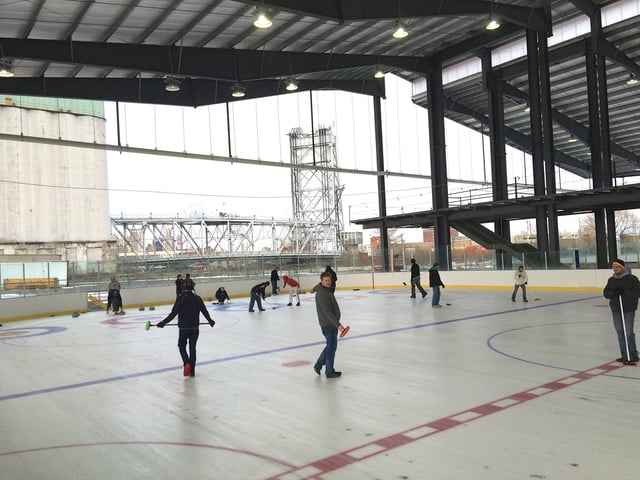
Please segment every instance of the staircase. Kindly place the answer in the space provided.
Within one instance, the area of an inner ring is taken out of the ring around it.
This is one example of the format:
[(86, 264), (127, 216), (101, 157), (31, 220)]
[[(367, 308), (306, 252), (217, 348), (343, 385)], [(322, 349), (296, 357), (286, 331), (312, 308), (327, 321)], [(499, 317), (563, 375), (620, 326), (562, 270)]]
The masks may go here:
[(518, 259), (526, 258), (527, 264), (531, 266), (542, 265), (543, 263), (537, 248), (528, 243), (513, 243), (478, 223), (471, 221), (459, 221), (451, 222), (451, 226), (475, 242), (487, 249), (494, 250), (501, 250), (509, 254)]

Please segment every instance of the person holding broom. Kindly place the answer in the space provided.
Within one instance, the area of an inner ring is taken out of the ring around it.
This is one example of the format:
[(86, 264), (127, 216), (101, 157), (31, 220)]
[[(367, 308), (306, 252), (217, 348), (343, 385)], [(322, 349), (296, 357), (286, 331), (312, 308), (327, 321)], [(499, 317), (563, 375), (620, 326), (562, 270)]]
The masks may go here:
[(640, 282), (637, 277), (626, 271), (624, 261), (618, 258), (612, 262), (613, 275), (608, 280), (603, 292), (604, 297), (608, 299), (612, 314), (614, 327), (617, 334), (621, 356), (615, 361), (627, 364), (638, 362), (638, 354), (634, 331), (634, 321), (640, 295)]
[(341, 376), (342, 372), (334, 370), (334, 364), (338, 341), (338, 335), (344, 328), (340, 322), (341, 316), (341, 311), (332, 288), (332, 277), (330, 272), (326, 271), (320, 275), (320, 283), (313, 287), (312, 291), (315, 293), (315, 298), (318, 320), (322, 333), (326, 340), (326, 344), (316, 361), (313, 367), (316, 374), (320, 376), (322, 367), (325, 367), (325, 374), (327, 378), (336, 378)]
[(519, 288), (523, 289), (522, 290), (523, 302), (528, 302), (527, 297), (526, 286), (528, 283), (528, 276), (525, 270), (523, 265), (519, 265), (513, 276), (514, 280), (514, 287), (511, 298), (512, 302), (516, 302), (516, 296)]
[(249, 312), (254, 312), (254, 306), (257, 302), (257, 304), (259, 311), (265, 311), (262, 305), (262, 299), (266, 299), (266, 288), (270, 285), (270, 281), (265, 281), (252, 287), (250, 291), (250, 295)]
[[(162, 328), (168, 323), (178, 316), (178, 326), (179, 330), (178, 347), (183, 363), (183, 376), (195, 377), (196, 355), (196, 347), (199, 335), (199, 316), (201, 312), (207, 320), (212, 328), (216, 323), (211, 317), (201, 297), (194, 293), (195, 283), (185, 283), (185, 289), (183, 295), (176, 299), (171, 312), (168, 316), (157, 324), (157, 328)], [(187, 342), (189, 345), (189, 350), (187, 353)]]
[(296, 306), (300, 306), (300, 297), (299, 299), (300, 286), (299, 282), (292, 278), (284, 274), (282, 278), (283, 280), (283, 287), (289, 287), (289, 301), (287, 306), (292, 306), (293, 295), (295, 295), (297, 301)]
[(439, 264), (436, 261), (429, 270), (429, 285), (433, 290), (432, 303), (432, 307), (437, 308), (441, 308), (440, 301), (441, 294), (440, 287), (445, 288), (440, 276), (438, 269)]

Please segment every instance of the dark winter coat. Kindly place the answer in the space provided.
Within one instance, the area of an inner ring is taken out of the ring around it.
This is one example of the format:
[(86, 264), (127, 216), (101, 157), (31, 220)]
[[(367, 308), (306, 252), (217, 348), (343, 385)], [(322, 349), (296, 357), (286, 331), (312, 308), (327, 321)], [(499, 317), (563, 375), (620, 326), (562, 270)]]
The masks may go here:
[(225, 300), (230, 300), (230, 298), (227, 291), (221, 287), (215, 292), (215, 296), (219, 303), (224, 303)]
[(180, 278), (175, 280), (176, 291), (176, 295), (178, 296), (182, 294), (184, 291), (184, 279)]
[(429, 269), (429, 286), (432, 287), (445, 287), (441, 280), (439, 272), (437, 269), (438, 268), (434, 266)]
[(184, 279), (183, 284), (183, 290), (187, 290), (189, 289), (194, 290), (195, 288), (195, 283), (193, 279), (189, 276), (188, 276)]
[(325, 270), (331, 274), (331, 287), (335, 292), (338, 277), (336, 272), (329, 266), (327, 266)]
[(252, 287), (250, 293), (253, 295), (261, 297), (264, 299), (266, 298), (266, 289), (268, 285), (269, 287), (269, 282), (264, 282)]
[(603, 291), (604, 297), (609, 299), (609, 303), (610, 307), (613, 312), (620, 312), (620, 296), (622, 296), (622, 304), (624, 312), (629, 312), (637, 310), (638, 304), (638, 299), (640, 296), (640, 282), (637, 277), (631, 274), (625, 273), (619, 276), (615, 276), (610, 277)]
[(418, 277), (420, 277), (420, 268), (418, 264), (416, 263), (412, 263), (411, 266), (411, 279)]
[(191, 290), (186, 290), (183, 295), (178, 298), (174, 304), (171, 312), (166, 318), (161, 321), (165, 324), (168, 323), (178, 315), (178, 325), (180, 329), (199, 329), (199, 315), (201, 312), (210, 324), (214, 323), (201, 297), (196, 294)]

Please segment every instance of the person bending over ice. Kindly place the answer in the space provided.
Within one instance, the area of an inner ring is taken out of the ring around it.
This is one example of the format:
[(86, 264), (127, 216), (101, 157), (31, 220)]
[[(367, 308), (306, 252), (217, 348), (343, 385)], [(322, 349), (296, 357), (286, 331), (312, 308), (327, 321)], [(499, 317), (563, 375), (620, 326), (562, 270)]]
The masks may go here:
[(218, 302), (218, 304), (224, 304), (226, 300), (227, 301), (231, 301), (228, 293), (225, 288), (221, 286), (222, 287), (219, 287), (215, 293), (215, 296)]
[(287, 306), (292, 306), (293, 295), (295, 294), (297, 301), (296, 306), (300, 306), (299, 291), (300, 284), (294, 279), (284, 274), (282, 278), (283, 280), (283, 287), (289, 287), (289, 302)]

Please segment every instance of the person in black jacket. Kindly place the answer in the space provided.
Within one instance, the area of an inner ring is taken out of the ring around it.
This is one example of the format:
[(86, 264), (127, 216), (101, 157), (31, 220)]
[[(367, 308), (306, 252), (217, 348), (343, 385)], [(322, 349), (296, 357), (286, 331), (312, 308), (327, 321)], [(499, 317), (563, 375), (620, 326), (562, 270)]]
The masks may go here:
[(121, 286), (120, 282), (113, 276), (108, 286), (107, 307), (106, 311), (108, 315), (110, 309), (112, 309), (115, 315), (124, 314), (123, 308), (123, 304), (121, 294), (120, 295)]
[(183, 290), (187, 290), (187, 286), (189, 286), (191, 290), (195, 290), (195, 283), (193, 279), (191, 277), (190, 273), (186, 273), (183, 285)]
[(266, 289), (269, 285), (269, 280), (256, 285), (251, 289), (250, 293), (250, 297), (249, 312), (254, 312), (254, 304), (257, 303), (259, 311), (263, 311), (265, 310), (262, 306), (262, 299), (266, 299)]
[(280, 268), (276, 267), (271, 271), (270, 278), (272, 290), (272, 295), (277, 295), (279, 290), (278, 285), (278, 281), (280, 280), (279, 273), (279, 269)]
[[(179, 337), (178, 342), (178, 348), (184, 365), (183, 376), (195, 376), (196, 356), (196, 347), (199, 335), (199, 314), (202, 313), (209, 323), (212, 328), (216, 323), (211, 317), (202, 299), (193, 290), (193, 284), (185, 284), (185, 291), (174, 303), (171, 313), (156, 325), (161, 328), (178, 316)], [(187, 353), (187, 342), (189, 345), (189, 350)]]
[(438, 269), (438, 264), (436, 261), (429, 270), (429, 285), (433, 290), (432, 303), (432, 307), (440, 308), (440, 287), (445, 288), (445, 286), (442, 281)]
[(337, 279), (338, 278), (336, 273), (329, 264), (328, 266), (327, 264), (325, 271), (325, 272), (329, 272), (331, 276), (331, 282), (330, 287), (333, 293), (336, 289)]
[(221, 286), (216, 291), (214, 296), (215, 296), (218, 302), (218, 304), (224, 304), (226, 300), (230, 301), (230, 297), (228, 293), (225, 288)]
[(183, 294), (184, 290), (184, 279), (183, 279), (181, 274), (178, 274), (175, 281), (176, 291), (176, 299), (180, 297)]
[(635, 339), (634, 328), (634, 321), (640, 295), (640, 282), (637, 277), (629, 273), (625, 269), (625, 263), (622, 259), (617, 259), (612, 262), (613, 275), (609, 279), (603, 291), (604, 297), (609, 299), (609, 303), (612, 314), (614, 326), (617, 334), (621, 355), (622, 356), (615, 361), (625, 363), (634, 363), (638, 361), (638, 353)]
[(418, 288), (422, 295), (422, 299), (423, 298), (427, 297), (427, 293), (421, 285), (420, 280), (420, 268), (415, 259), (412, 258), (410, 261), (411, 265), (411, 276), (410, 280), (411, 290), (411, 298), (416, 298), (415, 289)]

